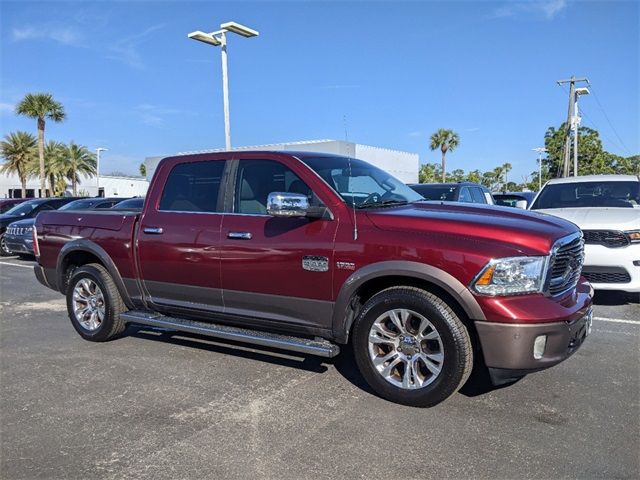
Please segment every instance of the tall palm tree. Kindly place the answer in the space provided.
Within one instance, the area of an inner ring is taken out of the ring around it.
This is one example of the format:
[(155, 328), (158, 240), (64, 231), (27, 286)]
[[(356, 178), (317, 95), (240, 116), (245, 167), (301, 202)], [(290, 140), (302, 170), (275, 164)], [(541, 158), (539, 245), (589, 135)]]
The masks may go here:
[(31, 166), (35, 163), (37, 156), (37, 151), (36, 147), (37, 143), (36, 139), (32, 134), (22, 131), (7, 134), (0, 143), (0, 154), (5, 160), (4, 164), (0, 166), (0, 172), (5, 173), (16, 173), (21, 183), (22, 193), (22, 198), (26, 198), (26, 184), (28, 179), (31, 174)]
[(459, 135), (451, 129), (438, 129), (430, 138), (430, 148), (432, 151), (439, 148), (441, 150), (442, 172), (442, 182), (446, 182), (446, 154), (448, 151), (452, 151), (459, 145), (460, 141)]
[(72, 142), (66, 147), (66, 169), (65, 176), (71, 180), (74, 197), (77, 196), (77, 186), (80, 182), (79, 174), (82, 174), (90, 177), (95, 175), (97, 171), (96, 168), (97, 164), (95, 154), (91, 152), (84, 146), (78, 145)]
[(31, 118), (37, 119), (38, 140), (39, 168), (41, 196), (45, 195), (46, 188), (45, 158), (44, 153), (44, 135), (46, 120), (50, 120), (56, 122), (60, 122), (64, 120), (66, 116), (63, 105), (55, 100), (51, 94), (45, 93), (29, 93), (16, 105), (16, 113)]

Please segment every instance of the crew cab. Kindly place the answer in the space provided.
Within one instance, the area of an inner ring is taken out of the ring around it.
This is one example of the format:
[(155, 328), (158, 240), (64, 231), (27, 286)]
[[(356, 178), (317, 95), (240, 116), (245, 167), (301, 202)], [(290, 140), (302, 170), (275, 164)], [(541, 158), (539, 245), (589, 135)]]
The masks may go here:
[(570, 222), (552, 216), (488, 206), (429, 202), (391, 175), (359, 159), (320, 153), (255, 151), (216, 153), (169, 157), (159, 162), (141, 212), (127, 211), (46, 212), (38, 215), (34, 232), (37, 263), (34, 272), (41, 283), (66, 295), (69, 316), (76, 331), (88, 341), (108, 341), (123, 333), (129, 322), (334, 358), (342, 348), (352, 348), (359, 371), (377, 394), (395, 402), (421, 407), (432, 406), (448, 398), (466, 382), (475, 363), (488, 371), (496, 383), (555, 365), (577, 351), (590, 330), (593, 289), (580, 274), (584, 247), (580, 230)]

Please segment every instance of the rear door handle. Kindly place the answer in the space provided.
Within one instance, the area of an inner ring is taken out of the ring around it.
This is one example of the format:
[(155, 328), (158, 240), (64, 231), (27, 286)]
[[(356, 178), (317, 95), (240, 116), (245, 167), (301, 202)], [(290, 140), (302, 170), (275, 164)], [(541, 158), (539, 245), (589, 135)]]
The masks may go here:
[(151, 234), (156, 234), (158, 235), (163, 233), (163, 229), (160, 227), (146, 227), (143, 229), (144, 233)]
[(252, 234), (249, 232), (230, 232), (227, 234), (227, 238), (231, 239), (242, 240), (249, 240), (252, 238)]

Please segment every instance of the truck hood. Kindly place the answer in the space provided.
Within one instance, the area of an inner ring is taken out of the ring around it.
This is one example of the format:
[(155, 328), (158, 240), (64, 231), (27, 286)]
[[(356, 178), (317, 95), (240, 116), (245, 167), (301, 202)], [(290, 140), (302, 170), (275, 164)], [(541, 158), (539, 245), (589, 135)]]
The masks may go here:
[(385, 230), (399, 230), (449, 235), (458, 237), (463, 236), (478, 240), (493, 241), (513, 245), (516, 249), (529, 254), (547, 254), (556, 240), (578, 231), (576, 225), (557, 217), (506, 207), (465, 204), (453, 202), (416, 202), (405, 206), (367, 211), (367, 216), (376, 227)]
[(636, 230), (640, 229), (640, 208), (584, 208), (570, 208), (550, 209), (536, 210), (536, 212), (540, 212), (559, 217), (570, 221), (574, 223), (584, 230), (596, 229), (599, 230)]

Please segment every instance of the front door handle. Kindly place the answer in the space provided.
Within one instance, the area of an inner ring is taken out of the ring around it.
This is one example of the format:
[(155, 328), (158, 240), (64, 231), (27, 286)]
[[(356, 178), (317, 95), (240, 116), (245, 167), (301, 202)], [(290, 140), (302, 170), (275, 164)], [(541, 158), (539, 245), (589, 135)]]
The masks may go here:
[(252, 234), (249, 232), (230, 232), (227, 234), (227, 238), (231, 239), (242, 240), (249, 240), (252, 238)]
[(163, 233), (163, 229), (160, 227), (146, 227), (143, 229), (144, 233), (150, 234), (154, 234), (158, 235)]

